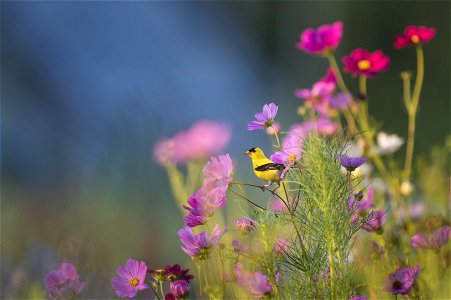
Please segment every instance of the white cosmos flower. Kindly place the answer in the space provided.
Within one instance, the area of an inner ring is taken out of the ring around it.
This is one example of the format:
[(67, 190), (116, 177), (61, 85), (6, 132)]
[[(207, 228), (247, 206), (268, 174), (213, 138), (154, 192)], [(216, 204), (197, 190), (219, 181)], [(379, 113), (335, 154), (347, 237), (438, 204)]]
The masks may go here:
[(398, 150), (404, 143), (404, 139), (395, 134), (388, 134), (384, 132), (379, 132), (377, 136), (377, 146), (375, 150), (375, 152), (381, 155), (388, 154), (392, 153)]

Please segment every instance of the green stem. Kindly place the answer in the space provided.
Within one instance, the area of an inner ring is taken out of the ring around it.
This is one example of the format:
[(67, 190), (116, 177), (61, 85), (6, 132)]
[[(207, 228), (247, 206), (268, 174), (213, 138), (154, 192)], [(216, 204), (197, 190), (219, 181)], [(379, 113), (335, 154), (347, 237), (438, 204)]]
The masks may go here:
[(330, 65), (334, 72), (337, 79), (337, 82), (338, 86), (342, 92), (350, 93), (349, 92), (349, 91), (345, 84), (341, 73), (334, 55), (332, 52), (331, 52), (326, 55), (328, 59)]
[(165, 296), (163, 288), (163, 282), (161, 281), (159, 281), (161, 296), (162, 294), (162, 299), (166, 298), (165, 297)]
[(359, 78), (359, 92), (361, 96), (365, 99), (367, 95), (366, 80), (366, 76), (362, 75), (360, 75)]
[(408, 132), (407, 141), (405, 162), (404, 167), (403, 180), (409, 180), (411, 175), (411, 171), (413, 158), (414, 148), (414, 144), (416, 116), (424, 77), (424, 56), (423, 51), (421, 46), (416, 46), (417, 60), (417, 71), (414, 88), (411, 100), (407, 108), (408, 116)]
[(198, 263), (196, 263), (197, 271), (198, 275), (199, 287), (199, 299), (202, 299), (203, 290), (202, 283), (201, 272), (200, 268), (200, 264)]
[(273, 126), (270, 126), (273, 130), (274, 131), (274, 135), (276, 139), (277, 145), (277, 147), (280, 151), (281, 145), (280, 147), (280, 142), (277, 131), (275, 129)]
[(152, 281), (151, 283), (150, 281), (149, 285), (151, 288), (156, 298), (155, 299), (161, 300), (161, 299), (158, 294), (156, 290), (154, 289)]
[(233, 190), (229, 187), (228, 190), (229, 191), (245, 200), (249, 203), (261, 209), (266, 211), (266, 209), (255, 203), (246, 197), (240, 194)]

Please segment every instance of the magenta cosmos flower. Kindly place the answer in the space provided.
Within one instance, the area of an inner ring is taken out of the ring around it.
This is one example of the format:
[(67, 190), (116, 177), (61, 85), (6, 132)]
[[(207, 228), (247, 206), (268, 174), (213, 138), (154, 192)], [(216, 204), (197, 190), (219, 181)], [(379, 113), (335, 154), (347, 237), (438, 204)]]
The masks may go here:
[(335, 73), (331, 67), (329, 67), (325, 76), (320, 80), (321, 82), (337, 84), (337, 81)]
[(351, 172), (355, 170), (357, 168), (364, 164), (367, 160), (365, 157), (351, 157), (344, 155), (338, 155), (339, 160), (341, 165), (348, 171)]
[(270, 127), (274, 122), (274, 118), (276, 117), (278, 109), (278, 106), (273, 103), (269, 103), (271, 104), (265, 104), (263, 107), (262, 112), (255, 113), (255, 117), (256, 121), (251, 121), (253, 122), (248, 123), (247, 128), (250, 131), (264, 129)]
[(224, 206), (226, 202), (226, 193), (219, 189), (208, 191), (202, 188), (188, 198), (187, 203), (188, 201), (189, 206), (183, 206), (189, 213), (184, 219), (186, 225), (190, 227), (194, 227), (205, 224), (210, 217), (220, 208)]
[(218, 243), (223, 234), (225, 233), (226, 229), (220, 230), (219, 224), (217, 224), (212, 231), (210, 238), (206, 232), (201, 232), (197, 235), (193, 232), (191, 228), (187, 227), (182, 228), (178, 231), (178, 235), (183, 245), (182, 248), (183, 251), (194, 259), (198, 259), (203, 260), (208, 258), (211, 251)]
[(390, 59), (384, 55), (382, 51), (378, 50), (371, 53), (366, 49), (359, 48), (352, 51), (350, 55), (343, 58), (342, 60), (345, 66), (344, 71), (352, 74), (353, 76), (360, 75), (370, 78), (375, 76), (379, 72), (386, 71), (388, 68), (390, 63)]
[(235, 226), (238, 231), (242, 234), (244, 235), (249, 233), (255, 229), (256, 228), (256, 224), (254, 220), (241, 216), (241, 217), (235, 220)]
[(435, 36), (436, 32), (436, 28), (430, 28), (423, 26), (418, 26), (410, 25), (405, 28), (403, 35), (397, 35), (395, 38), (394, 46), (397, 50), (411, 45), (417, 45), (428, 42)]
[(116, 291), (116, 295), (121, 298), (131, 298), (135, 297), (139, 290), (144, 290), (150, 287), (145, 283), (145, 279), (147, 271), (147, 267), (145, 263), (141, 261), (141, 262), (132, 259), (128, 259), (124, 265), (118, 267), (117, 272), (120, 277), (112, 278), (111, 281), (112, 286)]
[(410, 242), (412, 247), (417, 248), (422, 248), (437, 249), (446, 244), (451, 237), (451, 227), (446, 225), (434, 231), (431, 235), (426, 235), (418, 233), (411, 237)]
[(45, 288), (49, 299), (70, 299), (74, 297), (80, 293), (85, 287), (85, 283), (80, 281), (78, 274), (75, 268), (72, 264), (68, 263), (62, 263), (59, 268), (55, 270), (48, 273), (45, 278), (44, 281)]
[(311, 54), (324, 54), (328, 52), (332, 51), (336, 49), (340, 43), (343, 33), (343, 26), (342, 22), (335, 22), (330, 25), (327, 24), (323, 25), (316, 29), (309, 28), (305, 30), (301, 33), (300, 40), (296, 46), (298, 49)]
[(260, 298), (272, 292), (272, 287), (267, 276), (259, 272), (252, 272), (244, 271), (244, 267), (242, 263), (237, 263), (235, 268), (235, 272), (237, 283), (239, 286), (247, 291), (255, 298)]
[(192, 125), (189, 129), (177, 133), (172, 137), (158, 142), (154, 147), (154, 158), (159, 164), (164, 166), (170, 164), (184, 164), (190, 161), (197, 160), (202, 160), (212, 155), (215, 155), (221, 152), (229, 142), (231, 137), (231, 132), (229, 126), (225, 124), (206, 120), (201, 120)]
[(385, 284), (386, 285), (386, 289), (394, 295), (399, 295), (397, 294), (405, 295), (409, 293), (413, 286), (415, 280), (418, 275), (419, 271), (419, 267), (418, 264), (415, 268), (413, 267), (402, 268), (402, 267), (398, 268), (395, 272), (391, 273)]

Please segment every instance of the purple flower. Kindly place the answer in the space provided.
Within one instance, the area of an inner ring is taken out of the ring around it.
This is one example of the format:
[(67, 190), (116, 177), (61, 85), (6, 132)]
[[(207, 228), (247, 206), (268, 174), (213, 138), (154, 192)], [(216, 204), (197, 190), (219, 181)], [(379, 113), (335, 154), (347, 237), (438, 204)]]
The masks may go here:
[(354, 225), (356, 221), (360, 219), (366, 215), (368, 209), (374, 207), (373, 200), (373, 190), (372, 188), (368, 188), (366, 198), (363, 198), (363, 194), (359, 195), (361, 193), (354, 195), (349, 199), (348, 204), (349, 211), (353, 213), (352, 222), (353, 226)]
[(178, 231), (178, 235), (180, 239), (183, 244), (182, 249), (185, 253), (194, 258), (202, 260), (207, 259), (213, 247), (217, 245), (221, 237), (225, 233), (226, 229), (222, 230), (221, 231), (218, 223), (214, 228), (210, 237), (208, 236), (206, 232), (201, 232), (197, 235), (193, 232), (191, 228), (187, 227), (182, 228)]
[(197, 160), (201, 160), (213, 155), (220, 153), (229, 142), (231, 137), (231, 132), (229, 126), (225, 124), (203, 120), (197, 122), (188, 129), (177, 133), (171, 138), (158, 142), (154, 147), (154, 157), (159, 164), (164, 166), (171, 164), (184, 164), (190, 161)]
[(69, 299), (74, 297), (82, 291), (85, 287), (85, 283), (80, 281), (78, 274), (75, 268), (72, 264), (68, 263), (62, 263), (58, 269), (52, 271), (47, 274), (44, 280), (45, 288), (49, 299)]
[(415, 280), (418, 275), (419, 270), (419, 266), (417, 264), (416, 268), (412, 267), (402, 268), (403, 267), (398, 268), (395, 272), (391, 273), (385, 284), (386, 284), (386, 289), (394, 295), (398, 295), (399, 294), (404, 295), (408, 294), (413, 286)]
[(344, 155), (338, 155), (339, 161), (340, 159), (340, 164), (350, 172), (354, 171), (357, 168), (366, 162), (367, 159), (364, 157), (351, 157)]
[(215, 189), (209, 192), (202, 188), (195, 193), (187, 200), (189, 206), (182, 206), (190, 212), (184, 219), (186, 225), (190, 227), (194, 227), (205, 224), (208, 218), (214, 214), (216, 210), (224, 206), (226, 202), (226, 194), (220, 189)]
[(342, 111), (353, 104), (352, 97), (349, 93), (339, 93), (337, 94), (332, 96), (328, 98), (328, 102), (331, 107), (338, 110)]
[(111, 281), (112, 286), (116, 291), (116, 295), (121, 298), (131, 298), (135, 297), (139, 290), (144, 290), (150, 287), (145, 283), (145, 279), (147, 271), (147, 267), (145, 263), (141, 261), (141, 262), (132, 259), (128, 259), (124, 265), (118, 267), (117, 273), (120, 277), (112, 278)]
[(245, 235), (252, 231), (256, 228), (256, 224), (255, 221), (249, 218), (243, 217), (241, 217), (235, 220), (235, 226), (238, 231), (240, 231), (240, 233)]
[(247, 128), (249, 131), (258, 130), (270, 127), (273, 123), (278, 110), (278, 106), (273, 103), (269, 103), (271, 104), (265, 104), (263, 107), (262, 112), (255, 113), (255, 117), (256, 121), (251, 121), (253, 122), (248, 123)]
[(170, 285), (170, 288), (172, 293), (175, 298), (184, 298), (188, 296), (190, 291), (190, 283), (184, 280), (179, 280), (174, 282), (173, 281)]
[(285, 164), (285, 167), (280, 176), (282, 178), (284, 178), (286, 173), (295, 163), (297, 161), (301, 158), (302, 150), (302, 144), (303, 140), (299, 137), (293, 134), (289, 134), (282, 143), (281, 150), (280, 150), (273, 154), (270, 158), (273, 162)]
[(351, 300), (365, 300), (368, 298), (364, 295), (359, 295), (361, 296), (354, 296), (348, 299)]
[(234, 250), (233, 251), (238, 254), (242, 255), (246, 254), (249, 250), (249, 248), (246, 244), (242, 243), (238, 240), (233, 240), (232, 242), (232, 246)]
[(429, 235), (425, 235), (421, 233), (418, 233), (411, 237), (410, 242), (412, 247), (416, 248), (420, 248), (437, 249), (446, 244), (451, 237), (451, 227), (446, 225), (441, 227)]
[(372, 232), (380, 230), (385, 222), (386, 214), (386, 212), (382, 210), (378, 211), (373, 211), (368, 214), (366, 221), (363, 225), (362, 223), (362, 228), (368, 232)]
[(303, 31), (300, 38), (300, 42), (298, 42), (296, 46), (298, 49), (311, 54), (324, 54), (337, 48), (341, 40), (343, 33), (343, 26), (342, 22), (335, 22), (330, 25), (325, 24), (316, 29), (309, 28)]
[(272, 291), (272, 287), (267, 276), (259, 272), (252, 272), (244, 271), (244, 267), (242, 263), (237, 263), (235, 269), (235, 273), (238, 285), (242, 288), (250, 292), (253, 297), (257, 298), (261, 298), (268, 294)]

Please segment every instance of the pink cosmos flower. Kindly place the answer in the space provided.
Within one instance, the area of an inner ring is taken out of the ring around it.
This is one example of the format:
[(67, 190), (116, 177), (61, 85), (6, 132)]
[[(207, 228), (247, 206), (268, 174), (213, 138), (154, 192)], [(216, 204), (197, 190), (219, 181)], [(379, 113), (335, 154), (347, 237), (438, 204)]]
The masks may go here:
[(405, 28), (403, 35), (398, 35), (395, 37), (394, 48), (399, 49), (412, 45), (417, 45), (428, 42), (435, 36), (436, 32), (436, 28), (430, 28), (423, 26), (418, 26), (410, 25)]
[(237, 263), (235, 269), (235, 273), (238, 285), (242, 288), (246, 290), (255, 298), (260, 298), (272, 292), (272, 287), (267, 276), (259, 272), (252, 272), (244, 271), (244, 267), (242, 263)]
[(343, 33), (343, 26), (342, 22), (335, 22), (330, 25), (327, 24), (323, 25), (316, 29), (309, 28), (305, 30), (301, 33), (300, 40), (296, 45), (298, 49), (311, 54), (324, 54), (331, 51), (335, 50), (338, 46), (341, 40)]
[(335, 83), (319, 81), (313, 85), (312, 90), (306, 89), (299, 89), (295, 91), (295, 95), (300, 98), (304, 100), (307, 105), (311, 107), (316, 111), (323, 115), (328, 115), (328, 110), (327, 108), (329, 99), (332, 95), (336, 87)]
[(208, 258), (211, 251), (218, 243), (223, 234), (225, 233), (226, 229), (222, 230), (220, 228), (218, 223), (212, 231), (210, 238), (206, 232), (201, 232), (197, 235), (193, 232), (191, 228), (187, 227), (182, 228), (178, 231), (178, 235), (183, 245), (182, 250), (187, 254), (193, 258), (203, 260)]
[(145, 279), (147, 271), (147, 267), (145, 263), (141, 261), (141, 262), (129, 258), (123, 266), (119, 266), (117, 270), (119, 277), (113, 278), (111, 280), (112, 287), (116, 290), (116, 295), (121, 298), (131, 298), (135, 297), (139, 290), (144, 290), (150, 287), (145, 283)]
[(281, 149), (269, 157), (274, 163), (281, 163), (286, 165), (280, 176), (281, 178), (285, 177), (286, 173), (295, 163), (297, 161), (301, 158), (302, 150), (302, 145), (303, 141), (300, 137), (293, 134), (289, 134), (282, 143)]
[(261, 112), (256, 113), (254, 116), (256, 120), (248, 123), (247, 128), (250, 131), (264, 129), (270, 127), (274, 122), (274, 118), (276, 117), (278, 109), (278, 106), (273, 103), (269, 103), (264, 105)]
[(206, 177), (203, 183), (203, 188), (208, 191), (212, 191), (213, 189), (218, 188), (225, 192), (227, 189), (229, 183), (232, 182), (233, 164), (229, 154), (225, 154), (227, 155), (222, 155), (217, 158), (212, 156), (210, 160), (203, 168), (203, 173)]
[(410, 242), (412, 247), (417, 248), (422, 248), (437, 249), (446, 244), (451, 237), (451, 227), (446, 225), (441, 227), (429, 235), (425, 235), (421, 233), (418, 233), (411, 237)]
[(80, 281), (78, 274), (75, 268), (72, 264), (68, 263), (62, 263), (59, 268), (55, 270), (48, 273), (45, 278), (44, 281), (46, 292), (50, 300), (51, 299), (69, 299), (74, 297), (80, 293), (85, 287), (85, 283)]
[(344, 71), (350, 73), (354, 76), (358, 75), (362, 75), (368, 78), (374, 77), (378, 71), (379, 72), (386, 71), (388, 68), (390, 63), (390, 59), (384, 55), (382, 51), (378, 50), (371, 53), (366, 49), (359, 48), (352, 51), (350, 55), (343, 58), (342, 60), (345, 66)]
[(293, 124), (289, 129), (289, 133), (298, 136), (302, 140), (306, 139), (311, 132), (316, 132), (319, 136), (325, 135), (329, 136), (334, 134), (338, 128), (337, 124), (328, 118), (324, 117), (321, 117), (315, 120), (309, 120), (302, 123)]
[(417, 264), (416, 268), (412, 267), (402, 268), (403, 267), (398, 268), (395, 272), (391, 273), (385, 284), (386, 289), (394, 295), (399, 295), (397, 294), (406, 295), (409, 293), (413, 286), (415, 280), (418, 275), (419, 271), (419, 267)]
[(231, 132), (229, 126), (225, 124), (206, 120), (201, 120), (192, 125), (189, 129), (176, 133), (172, 138), (166, 139), (159, 142), (154, 146), (154, 158), (159, 164), (164, 166), (170, 164), (184, 164), (190, 161), (197, 160), (201, 160), (221, 152), (229, 142), (231, 137)]

